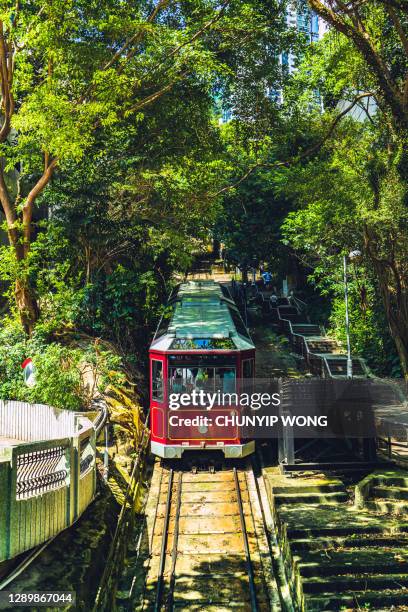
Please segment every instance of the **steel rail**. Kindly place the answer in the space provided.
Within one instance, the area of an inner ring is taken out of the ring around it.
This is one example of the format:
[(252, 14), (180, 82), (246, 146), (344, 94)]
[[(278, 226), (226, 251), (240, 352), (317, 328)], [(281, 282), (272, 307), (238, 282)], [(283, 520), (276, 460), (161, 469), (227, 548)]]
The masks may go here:
[(233, 470), (237, 497), (237, 501), (239, 510), (241, 529), (243, 537), (247, 571), (249, 582), (250, 594), (251, 608), (252, 612), (258, 612), (258, 606), (256, 596), (256, 592), (254, 575), (252, 563), (250, 554), (247, 531), (245, 522), (245, 518), (243, 509), (243, 505), (238, 475), (236, 467), (234, 467)]
[(167, 610), (172, 611), (173, 609), (174, 600), (175, 578), (176, 578), (175, 571), (177, 559), (178, 544), (179, 532), (180, 514), (181, 506), (182, 484), (182, 480), (183, 472), (180, 471), (179, 476), (177, 492), (176, 511), (174, 528), (173, 535), (172, 558), (171, 568), (170, 572), (169, 589), (169, 593), (166, 606)]
[(168, 536), (172, 495), (172, 489), (174, 472), (172, 467), (169, 473), (169, 479), (166, 506), (165, 516), (163, 528), (162, 543), (161, 548), (159, 568), (158, 574), (155, 605), (154, 608), (155, 612), (160, 612), (164, 582), (164, 573), (166, 557), (166, 552)]

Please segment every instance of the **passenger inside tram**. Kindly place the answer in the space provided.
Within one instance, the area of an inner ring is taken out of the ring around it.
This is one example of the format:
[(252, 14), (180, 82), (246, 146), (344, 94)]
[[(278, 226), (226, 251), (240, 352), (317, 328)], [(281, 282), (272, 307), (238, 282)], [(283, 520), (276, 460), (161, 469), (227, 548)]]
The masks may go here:
[(235, 392), (236, 386), (236, 373), (235, 368), (218, 367), (220, 368), (204, 367), (193, 368), (185, 367), (172, 368), (170, 374), (170, 382), (171, 392), (176, 393), (190, 392), (194, 390), (204, 390), (208, 392), (219, 391), (223, 393), (230, 393)]

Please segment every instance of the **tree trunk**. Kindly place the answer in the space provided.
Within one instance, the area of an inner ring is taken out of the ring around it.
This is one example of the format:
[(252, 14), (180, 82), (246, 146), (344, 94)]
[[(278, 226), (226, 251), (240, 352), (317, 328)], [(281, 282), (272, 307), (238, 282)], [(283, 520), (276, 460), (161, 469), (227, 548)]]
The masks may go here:
[(391, 335), (395, 343), (404, 377), (408, 380), (408, 296), (403, 283), (404, 279), (396, 277), (395, 265), (392, 276), (390, 272), (389, 262), (386, 263), (376, 258), (373, 262), (378, 278), (379, 286), (383, 301), (386, 317), (388, 322)]
[[(50, 160), (49, 155), (45, 154), (44, 172), (29, 193), (22, 208), (21, 217), (17, 204), (19, 200), (11, 197), (5, 178), (4, 161), (0, 159), (0, 201), (6, 218), (9, 242), (15, 253), (16, 260), (22, 268), (22, 271), (15, 281), (15, 291), (14, 291), (16, 306), (19, 313), (22, 325), (27, 334), (30, 336), (39, 317), (39, 309), (34, 292), (30, 285), (28, 274), (25, 267), (30, 249), (32, 238), (32, 222), (34, 206), (37, 198), (48, 184), (57, 165), (57, 158)], [(22, 222), (22, 228), (19, 228), (19, 222)]]
[(22, 325), (26, 334), (31, 335), (35, 325), (39, 317), (39, 310), (37, 302), (34, 295), (27, 282), (17, 279), (15, 285), (15, 298), (17, 307)]
[(400, 333), (396, 330), (394, 333), (392, 330), (392, 335), (396, 345), (397, 350), (401, 363), (401, 365), (405, 379), (408, 380), (408, 337), (402, 337)]
[[(408, 380), (408, 322), (402, 311), (393, 307), (389, 302), (388, 298), (384, 300), (384, 304), (391, 335), (395, 343), (398, 354), (400, 360), (404, 378)], [(383, 298), (384, 296), (384, 290), (383, 293)]]

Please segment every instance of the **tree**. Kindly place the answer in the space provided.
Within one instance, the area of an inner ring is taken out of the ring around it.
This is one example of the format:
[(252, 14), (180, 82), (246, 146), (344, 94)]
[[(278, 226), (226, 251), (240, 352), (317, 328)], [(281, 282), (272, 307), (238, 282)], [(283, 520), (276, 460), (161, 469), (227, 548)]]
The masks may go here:
[(317, 158), (301, 165), (282, 171), (276, 179), (277, 189), (297, 202), (297, 210), (289, 214), (283, 223), (283, 232), (286, 240), (310, 269), (311, 277), (325, 295), (339, 297), (336, 308), (343, 302), (342, 271), (342, 256), (357, 248), (363, 251), (363, 260), (358, 268), (350, 267), (353, 278), (353, 297), (359, 329), (366, 337), (370, 336), (371, 349), (383, 334), (381, 327), (381, 305), (397, 350), (403, 373), (408, 374), (408, 323), (406, 279), (408, 274), (407, 212), (404, 203), (404, 187), (394, 165), (381, 145), (379, 128), (369, 123), (356, 122), (349, 118), (339, 127), (335, 139), (327, 141)]
[(134, 355), (143, 349), (150, 338), (145, 331), (155, 326), (161, 306), (172, 286), (174, 272), (187, 271), (191, 263), (192, 251), (200, 240), (208, 237), (208, 231), (218, 207), (217, 199), (208, 195), (215, 185), (222, 184), (229, 169), (222, 156), (223, 152), (217, 128), (212, 119), (212, 99), (200, 88), (192, 89), (180, 84), (153, 107), (146, 109), (143, 126), (135, 126), (129, 118), (120, 128), (108, 134), (99, 134), (99, 140), (81, 160), (66, 166), (43, 194), (42, 200), (52, 211), (51, 219), (40, 224), (40, 231), (32, 246), (28, 262), (31, 284), (35, 288), (42, 314), (36, 326), (53, 336), (75, 329), (111, 340), (125, 353)]
[(231, 260), (249, 267), (257, 266), (262, 262), (267, 262), (275, 274), (287, 270), (288, 260), (288, 255), (287, 251), (280, 241), (281, 236), (280, 225), (290, 209), (290, 203), (282, 196), (277, 195), (270, 171), (260, 169), (251, 175), (235, 189), (226, 195), (215, 228), (215, 234), (220, 241), (224, 243), (227, 255)]
[(333, 28), (349, 39), (364, 59), (366, 65), (375, 80), (373, 94), (378, 98), (379, 104), (390, 111), (396, 130), (406, 138), (408, 131), (408, 21), (405, 4), (402, 0), (351, 0), (347, 2), (340, 0), (329, 0), (325, 2), (318, 0), (309, 0), (310, 7)]
[[(299, 256), (315, 269), (320, 284), (324, 275), (334, 283), (333, 268), (337, 270), (339, 254), (357, 247), (364, 252), (366, 270), (374, 302), (382, 301), (385, 318), (396, 346), (404, 375), (408, 373), (408, 289), (406, 285), (407, 270), (406, 213), (408, 203), (407, 162), (407, 133), (404, 117), (389, 100), (378, 76), (349, 32), (361, 21), (365, 37), (373, 44), (400, 93), (404, 91), (407, 71), (407, 58), (402, 40), (403, 32), (398, 32), (382, 2), (339, 3), (333, 0), (320, 12), (323, 16), (330, 10), (336, 19), (344, 19), (348, 29), (346, 33), (340, 33), (334, 25), (322, 41), (307, 50), (298, 70), (287, 83), (284, 94), (288, 138), (280, 153), (280, 159), (289, 160), (291, 169), (288, 173), (294, 183), (284, 181), (283, 195), (294, 202), (299, 211), (290, 216), (284, 226), (286, 235)], [(286, 171), (275, 165), (278, 187)], [(398, 14), (405, 32), (407, 24), (406, 16), (400, 10)], [(378, 104), (367, 107), (363, 102), (373, 96)], [(322, 114), (318, 98), (323, 99), (325, 109)]]
[(27, 259), (33, 239), (33, 217), (36, 204), (55, 173), (80, 160), (98, 139), (98, 133), (119, 130), (122, 121), (132, 117), (135, 125), (142, 125), (146, 110), (181, 83), (186, 84), (184, 94), (198, 86), (209, 92), (214, 85), (216, 78), (224, 79), (230, 71), (228, 64), (241, 45), (237, 34), (245, 29), (249, 37), (261, 27), (265, 32), (269, 16), (263, 13), (266, 4), (261, 0), (248, 1), (228, 0), (221, 4), (215, 1), (196, 0), (183, 2), (160, 0), (156, 3), (109, 0), (92, 3), (87, 0), (55, 1), (6, 0), (0, 12), (0, 86), (2, 118), (0, 132), (0, 200), (5, 216), (8, 235), (16, 262), (15, 299), (26, 332), (31, 332), (38, 317), (38, 306), (27, 268)]

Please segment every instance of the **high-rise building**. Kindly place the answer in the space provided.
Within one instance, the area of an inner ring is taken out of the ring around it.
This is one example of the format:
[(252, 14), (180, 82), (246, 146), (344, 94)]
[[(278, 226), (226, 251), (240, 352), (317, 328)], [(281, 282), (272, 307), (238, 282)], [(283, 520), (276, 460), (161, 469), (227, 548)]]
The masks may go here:
[[(288, 7), (286, 15), (287, 26), (305, 34), (309, 43), (317, 42), (327, 30), (326, 24), (310, 9), (306, 0), (293, 0)], [(291, 74), (296, 68), (296, 56), (290, 52), (283, 52), (279, 57), (283, 72), (287, 71)], [(233, 110), (225, 107), (221, 104), (220, 109), (219, 124), (227, 123), (233, 118)], [(282, 90), (276, 89), (271, 89), (266, 91), (267, 95), (281, 105), (283, 99)], [(316, 102), (320, 105), (320, 96), (316, 91)]]
[[(320, 24), (321, 21), (318, 16), (313, 12), (309, 8), (306, 0), (302, 0), (290, 5), (287, 11), (286, 21), (289, 28), (293, 28), (305, 35), (309, 43), (317, 42), (321, 36), (320, 33), (322, 30)], [(296, 57), (291, 53), (283, 53), (281, 59), (283, 66), (287, 66), (289, 72), (293, 72), (295, 68)]]

